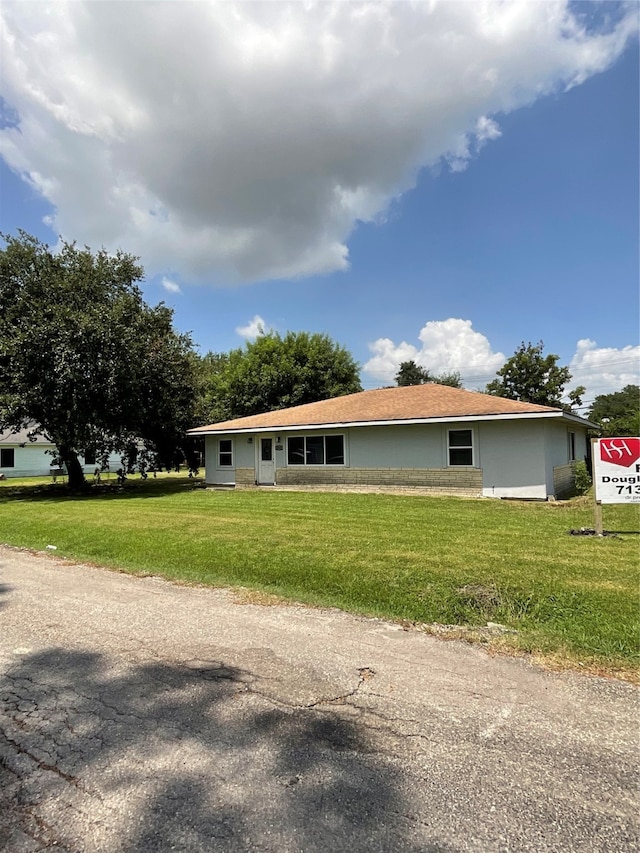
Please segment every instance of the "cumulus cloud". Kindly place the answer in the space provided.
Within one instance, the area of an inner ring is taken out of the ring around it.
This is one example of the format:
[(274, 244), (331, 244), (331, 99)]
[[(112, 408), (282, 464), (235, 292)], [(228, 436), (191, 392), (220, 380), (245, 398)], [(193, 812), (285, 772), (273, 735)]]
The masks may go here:
[(258, 336), (266, 334), (271, 329), (260, 315), (256, 315), (249, 321), (248, 325), (236, 327), (236, 333), (242, 337), (249, 340), (255, 340)]
[(163, 276), (162, 281), (162, 287), (168, 292), (174, 294), (178, 294), (182, 292), (179, 284), (165, 276)]
[[(401, 362), (412, 360), (434, 375), (456, 371), (460, 373), (465, 388), (482, 390), (495, 376), (496, 372), (513, 353), (506, 356), (501, 352), (494, 352), (487, 337), (473, 329), (472, 321), (454, 318), (441, 321), (428, 321), (418, 333), (418, 345), (403, 341), (397, 344), (389, 338), (380, 338), (368, 345), (373, 356), (363, 366), (363, 374), (382, 384), (393, 384)], [(618, 348), (610, 347), (598, 347), (596, 342), (587, 338), (579, 340), (568, 365), (573, 378), (565, 390), (570, 391), (581, 385), (587, 389), (583, 397), (585, 410), (597, 395), (618, 391), (628, 384), (640, 385), (640, 346), (629, 345)]]
[(364, 364), (364, 372), (380, 382), (392, 384), (401, 362), (411, 360), (435, 374), (460, 372), (464, 387), (474, 389), (483, 387), (495, 377), (495, 373), (507, 360), (503, 353), (493, 351), (487, 337), (474, 330), (470, 320), (450, 318), (442, 321), (428, 321), (418, 334), (419, 346), (403, 341), (397, 345), (388, 338), (380, 338), (368, 345), (373, 357)]
[(96, 246), (120, 247), (141, 257), (150, 275), (178, 268), (184, 277), (218, 282), (301, 277), (348, 267), (347, 238), (358, 221), (379, 221), (392, 200), (414, 185), (418, 170), (444, 159), (457, 171), (501, 132), (494, 116), (509, 112), (544, 95), (577, 84), (612, 64), (636, 29), (634, 10), (629, 7), (605, 32), (584, 27), (565, 1), (494, 3), (419, 2), (322, 3), (106, 3), (57, 1), (53, 3), (5, 3), (1, 10), (0, 49), (3, 55), (2, 94), (20, 122), (0, 129), (0, 152), (10, 167), (55, 207), (50, 226), (63, 237)]
[(583, 385), (587, 390), (584, 396), (584, 401), (592, 401), (596, 395), (614, 393), (629, 384), (640, 385), (640, 346), (628, 345), (620, 348), (608, 347), (598, 347), (596, 342), (587, 338), (577, 341), (576, 351), (571, 360), (569, 366), (573, 379), (567, 390)]

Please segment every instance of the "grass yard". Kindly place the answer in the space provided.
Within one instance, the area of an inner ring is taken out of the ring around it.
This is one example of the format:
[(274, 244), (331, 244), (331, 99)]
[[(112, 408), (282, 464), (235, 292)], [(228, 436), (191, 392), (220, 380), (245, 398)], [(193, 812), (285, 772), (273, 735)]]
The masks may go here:
[(86, 496), (68, 496), (63, 485), (23, 485), (12, 479), (0, 483), (0, 543), (40, 550), (56, 544), (58, 556), (186, 582), (247, 587), (297, 601), (411, 622), (483, 626), (490, 620), (518, 631), (493, 638), (478, 632), (479, 639), (516, 652), (529, 652), (559, 666), (575, 666), (637, 680), (640, 642), (639, 557), (640, 506), (604, 506), (604, 527), (618, 535), (602, 538), (569, 535), (569, 529), (593, 526), (592, 506), (586, 498), (564, 503), (525, 503), (438, 497), (274, 491), (208, 491), (187, 478), (174, 476), (155, 480), (128, 482), (122, 491), (109, 487)]

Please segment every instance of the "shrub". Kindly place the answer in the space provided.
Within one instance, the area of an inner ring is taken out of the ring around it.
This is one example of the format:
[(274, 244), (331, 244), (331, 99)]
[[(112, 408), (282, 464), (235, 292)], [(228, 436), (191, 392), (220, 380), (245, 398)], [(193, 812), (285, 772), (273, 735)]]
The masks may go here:
[(575, 490), (577, 495), (582, 495), (588, 492), (592, 484), (592, 479), (589, 473), (585, 461), (578, 461), (575, 466)]

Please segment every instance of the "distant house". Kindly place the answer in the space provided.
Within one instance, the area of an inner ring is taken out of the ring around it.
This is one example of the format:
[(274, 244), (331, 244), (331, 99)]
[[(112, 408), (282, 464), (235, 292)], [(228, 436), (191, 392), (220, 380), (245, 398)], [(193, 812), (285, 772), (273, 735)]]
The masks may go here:
[[(29, 439), (29, 433), (32, 428), (14, 432), (10, 431), (0, 432), (0, 474), (7, 478), (14, 477), (45, 476), (64, 473), (63, 469), (54, 467), (55, 446), (42, 435), (37, 436), (34, 442)], [(96, 458), (88, 451), (80, 459), (86, 474), (93, 474), (96, 467)], [(117, 470), (121, 464), (118, 456), (112, 456), (109, 460), (111, 470)]]
[(550, 499), (569, 494), (574, 486), (575, 461), (584, 459), (587, 452), (587, 430), (594, 425), (561, 409), (519, 402), (485, 394), (432, 384), (384, 388), (191, 429), (189, 434), (205, 436), (205, 481), (212, 485), (271, 485), (420, 488), (436, 492), (503, 498)]

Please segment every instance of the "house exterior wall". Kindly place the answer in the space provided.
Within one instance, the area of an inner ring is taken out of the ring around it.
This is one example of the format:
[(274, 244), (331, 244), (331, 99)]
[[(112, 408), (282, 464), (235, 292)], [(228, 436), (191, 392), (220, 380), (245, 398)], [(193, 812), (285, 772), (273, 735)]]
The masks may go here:
[(19, 477), (42, 476), (49, 475), (53, 460), (51, 453), (47, 453), (47, 450), (52, 451), (54, 446), (46, 444), (28, 444), (23, 447), (17, 444), (10, 444), (3, 442), (1, 446), (4, 449), (14, 449), (14, 467), (6, 466), (0, 467), (0, 471), (6, 478)]
[(409, 468), (383, 468), (377, 467), (359, 468), (351, 467), (340, 468), (307, 466), (306, 468), (300, 467), (280, 468), (276, 473), (277, 484), (281, 486), (327, 486), (342, 487), (377, 486), (389, 488), (417, 488), (430, 491), (480, 496), (482, 487), (482, 471), (473, 468), (449, 469), (437, 468), (431, 469)]
[[(272, 435), (274, 440), (277, 484), (284, 486), (372, 486), (427, 489), (469, 495), (481, 495), (483, 473), (476, 467), (447, 467), (447, 424), (349, 428), (320, 431), (322, 435), (344, 435), (345, 465), (287, 465), (287, 436), (317, 436), (319, 431), (302, 429), (280, 434), (275, 430)], [(223, 486), (235, 485), (244, 486), (255, 485), (257, 477), (257, 450), (261, 434), (221, 435), (205, 436), (205, 480), (207, 484)], [(233, 441), (233, 466), (219, 466), (219, 443), (220, 439)], [(471, 424), (455, 424), (456, 429), (469, 428)]]
[(555, 497), (560, 499), (571, 495), (574, 491), (575, 487), (575, 462), (571, 462), (564, 465), (553, 467), (553, 493)]
[(521, 420), (517, 421), (505, 420), (478, 423), (479, 462), (483, 472), (483, 495), (487, 497), (504, 497), (530, 499), (546, 499), (547, 495), (545, 453), (545, 422), (533, 420)]
[(555, 497), (556, 495), (556, 479), (554, 475), (554, 470), (569, 463), (569, 431), (565, 425), (561, 424), (545, 423), (545, 439), (546, 481), (548, 492)]
[[(579, 426), (547, 423), (545, 438), (546, 442), (547, 482), (549, 494), (557, 498), (561, 498), (571, 495), (575, 487), (575, 463), (586, 459), (587, 452), (588, 438), (585, 430)], [(573, 432), (574, 459), (571, 459), (571, 445), (570, 436)]]
[[(238, 484), (246, 485), (255, 483), (255, 470), (256, 458), (255, 454), (256, 440), (255, 436), (239, 435), (207, 435), (205, 439), (205, 483), (213, 485), (223, 485), (228, 486)], [(232, 441), (232, 466), (220, 466), (219, 461), (219, 443), (220, 439)], [(247, 439), (251, 437), (251, 444)]]
[[(25, 446), (3, 442), (0, 446), (4, 449), (14, 449), (14, 466), (0, 466), (0, 474), (7, 478), (12, 478), (38, 476), (50, 476), (53, 466), (55, 446), (45, 442), (26, 443)], [(121, 466), (120, 457), (114, 455), (109, 458), (110, 471), (115, 471)], [(81, 456), (80, 458), (85, 474), (94, 474), (96, 464), (89, 465), (85, 464)]]
[(348, 463), (351, 467), (363, 469), (384, 467), (400, 469), (425, 469), (446, 467), (446, 437), (444, 425), (417, 425), (353, 428), (345, 430), (348, 447)]
[[(573, 486), (574, 466), (569, 458), (569, 431), (575, 432), (576, 459), (582, 459), (586, 451), (586, 433), (581, 427), (535, 419), (506, 420), (453, 422), (435, 424), (399, 425), (320, 430), (273, 431), (276, 466), (275, 481), (279, 486), (343, 487), (376, 486), (383, 488), (417, 488), (443, 492), (499, 498), (546, 499), (568, 493)], [(206, 436), (206, 483), (214, 485), (254, 486), (257, 479), (257, 452), (260, 434)], [(287, 437), (328, 435), (339, 434), (344, 436), (344, 465), (287, 465)], [(460, 430), (471, 429), (473, 434), (473, 466), (448, 466), (448, 433), (450, 429)], [(233, 440), (233, 465), (223, 467), (218, 464), (219, 439)]]
[(236, 468), (235, 477), (235, 485), (240, 486), (256, 486), (256, 474), (254, 466), (248, 467)]

